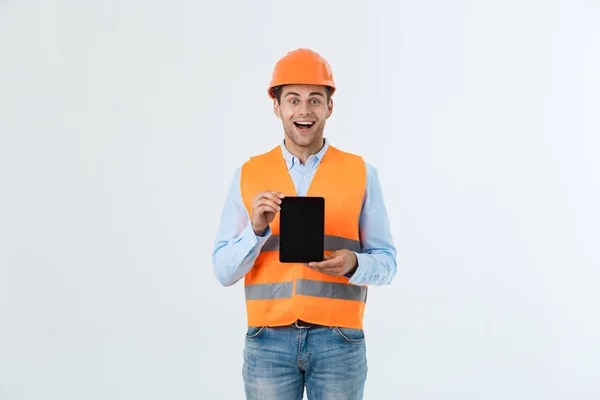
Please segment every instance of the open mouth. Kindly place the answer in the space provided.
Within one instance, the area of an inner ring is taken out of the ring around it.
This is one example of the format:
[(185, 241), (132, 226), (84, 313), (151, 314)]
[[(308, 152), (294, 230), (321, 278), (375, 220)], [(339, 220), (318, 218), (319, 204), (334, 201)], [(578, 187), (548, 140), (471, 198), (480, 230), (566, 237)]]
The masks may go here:
[(294, 122), (295, 127), (296, 125), (297, 130), (303, 133), (309, 132), (314, 124), (314, 122), (312, 121), (297, 121), (299, 122)]

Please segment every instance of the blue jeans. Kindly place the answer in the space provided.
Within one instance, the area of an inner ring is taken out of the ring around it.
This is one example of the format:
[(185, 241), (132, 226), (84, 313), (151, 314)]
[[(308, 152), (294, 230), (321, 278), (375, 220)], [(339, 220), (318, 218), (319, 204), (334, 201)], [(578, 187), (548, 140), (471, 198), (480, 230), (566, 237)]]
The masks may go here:
[(362, 329), (356, 329), (316, 326), (302, 328), (293, 325), (282, 327), (248, 327), (243, 356), (244, 361), (242, 372), (247, 400), (301, 400), (306, 386), (307, 399), (312, 400), (357, 400), (362, 399), (367, 373), (367, 367), (365, 337)]

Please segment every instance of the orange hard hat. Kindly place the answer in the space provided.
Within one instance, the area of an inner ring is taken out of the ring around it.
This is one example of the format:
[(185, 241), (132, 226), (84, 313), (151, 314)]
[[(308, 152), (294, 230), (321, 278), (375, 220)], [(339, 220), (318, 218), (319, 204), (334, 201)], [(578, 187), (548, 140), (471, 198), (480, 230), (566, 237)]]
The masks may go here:
[(301, 48), (290, 52), (278, 61), (274, 69), (271, 81), (268, 89), (268, 93), (271, 98), (275, 99), (273, 88), (280, 85), (293, 84), (303, 84), (322, 85), (331, 87), (331, 95), (335, 90), (335, 85), (332, 72), (329, 63), (316, 52), (309, 49)]

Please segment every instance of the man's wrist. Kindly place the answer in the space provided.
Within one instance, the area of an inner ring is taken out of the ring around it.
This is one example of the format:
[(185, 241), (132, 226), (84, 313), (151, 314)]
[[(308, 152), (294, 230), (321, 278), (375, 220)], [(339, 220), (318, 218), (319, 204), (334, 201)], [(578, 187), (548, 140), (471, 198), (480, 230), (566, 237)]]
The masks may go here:
[(354, 259), (354, 265), (351, 269), (351, 270), (347, 272), (344, 276), (351, 278), (354, 274), (356, 271), (358, 267), (358, 258), (355, 252), (351, 252), (352, 255)]
[(253, 226), (252, 227), (253, 231), (256, 236), (262, 236), (266, 230), (266, 227), (261, 230), (262, 229), (258, 229)]
[(266, 237), (270, 232), (270, 227), (268, 224), (263, 230), (259, 230), (252, 228), (254, 233), (257, 237)]

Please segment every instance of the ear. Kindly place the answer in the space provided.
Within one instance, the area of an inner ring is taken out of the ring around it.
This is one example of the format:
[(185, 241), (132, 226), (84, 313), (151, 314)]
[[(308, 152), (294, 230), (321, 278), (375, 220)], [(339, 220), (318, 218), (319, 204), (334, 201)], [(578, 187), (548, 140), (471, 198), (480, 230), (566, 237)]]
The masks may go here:
[(328, 109), (326, 117), (328, 119), (331, 115), (333, 111), (333, 101), (330, 97), (328, 105)]
[(273, 103), (273, 109), (276, 116), (281, 119), (281, 112), (279, 104), (276, 98), (275, 100), (274, 98)]

